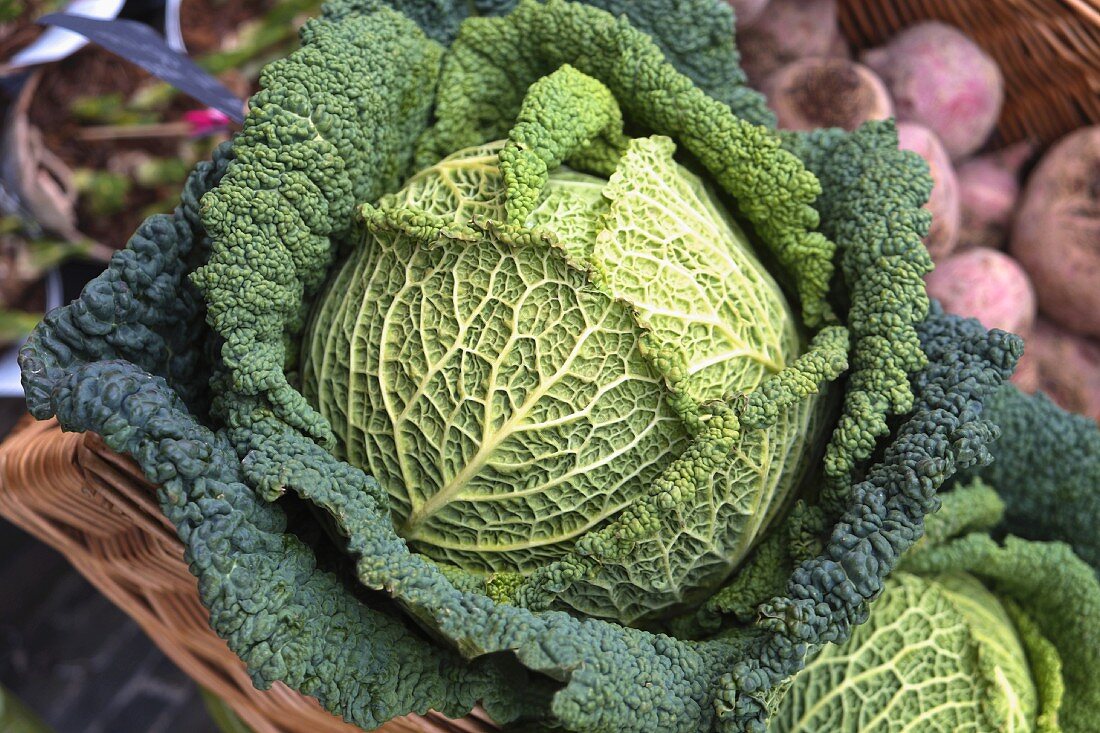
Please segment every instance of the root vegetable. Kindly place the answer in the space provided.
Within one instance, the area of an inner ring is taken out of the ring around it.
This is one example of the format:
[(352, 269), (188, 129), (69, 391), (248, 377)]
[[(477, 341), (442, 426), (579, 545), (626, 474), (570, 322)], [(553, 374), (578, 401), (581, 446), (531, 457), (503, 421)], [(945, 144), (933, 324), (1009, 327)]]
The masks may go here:
[(929, 166), (933, 183), (933, 189), (926, 208), (932, 213), (932, 225), (924, 241), (934, 261), (939, 262), (946, 258), (956, 247), (960, 225), (959, 188), (955, 171), (948, 154), (938, 137), (928, 128), (920, 124), (900, 122), (898, 126), (899, 144), (901, 148), (915, 152), (922, 156)]
[(1046, 154), (1028, 181), (1014, 221), (1010, 250), (1028, 272), (1036, 288), (1040, 311), (1062, 327), (1083, 335), (1100, 336), (1100, 125), (1080, 129), (1062, 139)]
[(739, 29), (744, 27), (756, 20), (768, 4), (768, 0), (727, 0), (735, 12), (736, 24)]
[(963, 316), (977, 318), (986, 328), (998, 328), (1027, 337), (1032, 330), (1036, 317), (1036, 302), (1034, 290), (1023, 268), (1009, 256), (996, 250), (981, 248), (955, 254), (942, 262), (925, 278), (929, 296), (939, 300), (947, 311)]
[(880, 75), (891, 92), (899, 120), (921, 123), (937, 133), (952, 159), (959, 159), (974, 152), (987, 140), (998, 118), (1003, 100), (1003, 78), (996, 62), (961, 31), (944, 23), (930, 21), (911, 26), (897, 35), (887, 45), (864, 52), (860, 60)]
[(738, 46), (742, 56), (742, 65), (752, 84), (759, 85), (771, 74), (780, 68), (798, 59), (815, 57), (848, 56), (848, 47), (840, 33), (837, 23), (837, 0), (772, 0), (752, 24), (739, 31)]
[(1100, 344), (1067, 331), (1044, 319), (1040, 318), (1025, 351), (1032, 351), (1037, 365), (1039, 388), (1065, 409), (1084, 414), (1100, 421)]
[(867, 67), (845, 59), (810, 58), (796, 61), (783, 67), (769, 76), (761, 88), (777, 116), (779, 126), (786, 129), (807, 130), (823, 127), (840, 127), (851, 131), (867, 120), (884, 119), (893, 116), (893, 106), (888, 93), (881, 80)]
[(960, 193), (961, 227), (958, 246), (962, 248), (981, 247), (1000, 248), (1006, 244), (1020, 193), (1020, 169), (1035, 150), (1031, 143), (1023, 142), (996, 152), (970, 159), (958, 167), (956, 171)]

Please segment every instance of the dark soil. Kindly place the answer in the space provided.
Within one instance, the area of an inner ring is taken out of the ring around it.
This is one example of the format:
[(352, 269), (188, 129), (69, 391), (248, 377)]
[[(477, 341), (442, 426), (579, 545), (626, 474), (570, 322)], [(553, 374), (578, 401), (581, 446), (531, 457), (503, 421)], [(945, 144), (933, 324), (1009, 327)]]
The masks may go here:
[[(180, 158), (186, 160), (203, 155), (217, 140), (204, 142), (196, 155), (194, 142), (177, 135), (136, 139), (83, 141), (78, 133), (89, 124), (78, 119), (72, 112), (74, 100), (116, 94), (126, 100), (143, 87), (159, 83), (141, 68), (91, 44), (69, 58), (45, 68), (28, 112), (31, 122), (42, 131), (48, 147), (73, 169), (84, 168), (127, 173), (127, 157)], [(189, 54), (195, 58), (232, 46), (241, 25), (260, 16), (279, 3), (275, 0), (189, 0), (182, 3), (181, 26)], [(148, 208), (171, 197), (180, 182), (172, 181), (153, 188), (133, 185), (121, 212), (106, 217), (81, 209), (77, 225), (80, 231), (109, 246), (122, 247), (148, 212)], [(42, 1), (30, 2), (22, 18), (0, 33), (0, 61), (27, 44), (42, 31), (32, 20), (42, 13)], [(179, 122), (184, 111), (203, 108), (201, 104), (183, 95), (176, 95), (166, 109), (156, 112), (148, 122)], [(220, 75), (221, 82), (244, 98), (253, 92), (255, 81), (233, 71)]]

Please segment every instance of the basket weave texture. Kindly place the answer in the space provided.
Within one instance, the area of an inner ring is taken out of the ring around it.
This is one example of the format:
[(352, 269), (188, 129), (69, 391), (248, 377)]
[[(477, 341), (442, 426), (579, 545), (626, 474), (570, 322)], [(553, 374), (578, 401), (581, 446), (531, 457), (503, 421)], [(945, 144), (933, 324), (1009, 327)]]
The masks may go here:
[[(134, 461), (111, 452), (95, 434), (63, 433), (54, 421), (27, 421), (0, 448), (0, 514), (61, 552), (103, 594), (133, 617), (164, 653), (197, 682), (222, 698), (257, 733), (358, 733), (358, 729), (323, 711), (316, 702), (278, 683), (266, 692), (254, 689), (241, 661), (209, 627), (207, 610), (199, 602), (197, 583), (184, 562), (182, 545), (157, 505), (154, 485), (147, 481)], [(381, 728), (379, 733), (489, 733), (497, 729), (478, 711), (462, 721), (452, 721), (433, 713), (394, 720)]]
[[(316, 702), (278, 684), (266, 692), (254, 689), (241, 662), (209, 628), (207, 613), (198, 600), (196, 580), (188, 571), (179, 539), (156, 505), (155, 490), (132, 461), (111, 452), (96, 435), (63, 433), (53, 421), (27, 424), (0, 447), (0, 514), (59, 550), (106, 596), (132, 616), (170, 658), (201, 685), (222, 697), (256, 733), (353, 733), (358, 730), (323, 711)], [(1100, 0), (839, 0), (841, 29), (858, 50), (880, 44), (902, 28), (922, 20), (939, 19), (961, 28), (997, 60), (1006, 77), (1006, 104), (997, 128), (999, 143), (1027, 139), (1047, 143), (1080, 126), (1100, 122)], [(469, 717), (457, 722), (432, 713), (394, 720), (379, 730), (385, 733), (492, 733), (498, 729), (477, 710)]]

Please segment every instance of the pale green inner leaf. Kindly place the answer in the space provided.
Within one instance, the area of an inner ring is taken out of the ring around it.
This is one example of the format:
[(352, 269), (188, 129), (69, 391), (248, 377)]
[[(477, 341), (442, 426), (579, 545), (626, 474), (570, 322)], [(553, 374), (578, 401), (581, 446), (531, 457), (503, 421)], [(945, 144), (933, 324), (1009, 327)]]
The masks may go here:
[(900, 571), (889, 578), (883, 595), (872, 606), (869, 621), (854, 628), (850, 639), (842, 645), (826, 645), (795, 678), (771, 723), (769, 733), (903, 733), (1023, 733), (1032, 732), (1037, 708), (1037, 694), (1016, 629), (999, 600), (974, 577), (960, 572), (925, 578)]
[[(552, 177), (529, 223), (535, 234), (522, 243), (491, 222), (504, 222), (504, 185), (495, 157), (501, 142), (458, 153), (415, 176), (369, 209), (363, 241), (335, 275), (311, 322), (303, 366), (303, 392), (332, 424), (343, 458), (370, 471), (390, 493), (398, 531), (424, 553), (471, 570), (532, 570), (564, 555), (579, 537), (605, 523), (643, 495), (691, 441), (678, 390), (701, 402), (752, 390), (799, 355), (797, 324), (778, 286), (753, 254), (744, 234), (701, 182), (674, 160), (671, 140), (658, 137), (632, 141), (611, 181), (561, 168)], [(802, 406), (782, 421), (781, 435), (747, 435), (716, 482), (715, 497), (697, 509), (710, 517), (707, 526), (722, 528), (690, 549), (691, 538), (660, 543), (669, 581), (711, 581), (730, 569), (781, 505), (788, 486), (777, 481), (801, 472), (783, 470), (789, 452), (799, 453), (811, 410)], [(414, 230), (389, 225), (369, 212), (419, 212)], [(709, 556), (702, 568), (676, 554)]]
[[(681, 387), (699, 402), (752, 391), (765, 377), (779, 371), (800, 352), (794, 316), (776, 283), (755, 256), (743, 231), (714, 199), (701, 180), (677, 164), (673, 157), (675, 146), (669, 138), (656, 136), (632, 140), (609, 181), (596, 193), (593, 186), (579, 187), (574, 181), (557, 179), (551, 184), (547, 200), (533, 215), (533, 223), (555, 232), (574, 258), (595, 268), (601, 283), (613, 296), (631, 302), (657, 342), (682, 352), (688, 371)], [(600, 218), (595, 232), (572, 222), (592, 222), (595, 214)], [(602, 206), (590, 203), (599, 194)]]

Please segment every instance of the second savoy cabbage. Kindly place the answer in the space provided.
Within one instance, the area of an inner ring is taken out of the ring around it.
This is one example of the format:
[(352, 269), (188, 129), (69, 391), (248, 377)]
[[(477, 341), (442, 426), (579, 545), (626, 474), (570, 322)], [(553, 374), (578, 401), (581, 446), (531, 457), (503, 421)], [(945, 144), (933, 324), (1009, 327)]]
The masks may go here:
[[(1006, 505), (994, 490), (977, 480), (946, 492), (940, 512), (927, 518), (926, 535), (886, 583), (883, 594), (871, 606), (870, 619), (841, 644), (824, 646), (794, 679), (769, 726), (770, 733), (810, 733), (826, 730), (842, 733), (884, 733), (892, 731), (1003, 733), (1052, 733), (1095, 730), (1100, 702), (1100, 687), (1091, 671), (1100, 659), (1096, 638), (1100, 628), (1100, 586), (1095, 571), (1064, 542), (1030, 541), (1011, 536), (998, 543), (988, 533), (1002, 522)], [(1022, 415), (1057, 415), (1050, 406), (1007, 390), (1003, 399)], [(1083, 427), (1063, 412), (1053, 424), (1068, 434)], [(1100, 438), (1094, 424), (1088, 433), (1093, 441)], [(1006, 483), (1028, 482), (1024, 476)]]

